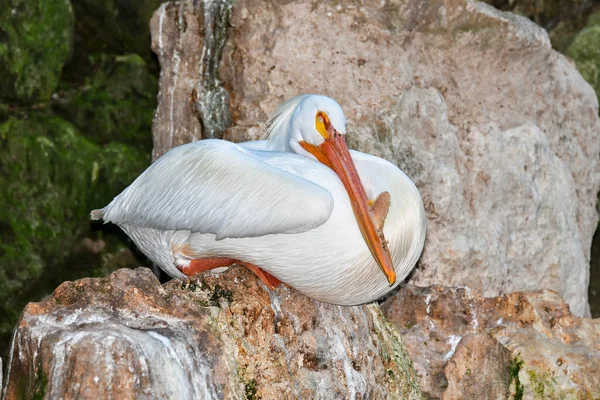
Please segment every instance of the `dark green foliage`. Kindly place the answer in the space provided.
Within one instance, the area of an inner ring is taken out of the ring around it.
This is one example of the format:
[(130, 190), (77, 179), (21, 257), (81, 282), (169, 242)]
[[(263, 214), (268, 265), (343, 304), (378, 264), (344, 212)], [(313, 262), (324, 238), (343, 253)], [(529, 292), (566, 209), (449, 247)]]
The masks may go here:
[(490, 4), (499, 9), (516, 13), (528, 18), (546, 30), (554, 48), (561, 52), (565, 51), (575, 36), (583, 27), (586, 23), (589, 15), (597, 4), (596, 0), (485, 0), (485, 2)]
[(258, 399), (257, 394), (256, 382), (254, 379), (249, 381), (244, 382), (245, 398), (248, 400), (256, 400)]
[(154, 109), (156, 105), (157, 79), (148, 72), (147, 66), (143, 59), (137, 55), (113, 56), (99, 55), (93, 63), (93, 72), (82, 85), (61, 84), (58, 99), (53, 102), (53, 108), (67, 119), (77, 125), (90, 140), (102, 144), (117, 140), (124, 143), (134, 144), (150, 153), (152, 144), (150, 133)]
[(220, 285), (215, 285), (212, 293), (210, 299), (211, 302), (216, 305), (219, 305), (219, 299), (224, 299), (230, 303), (233, 301), (233, 296), (232, 292), (224, 289), (222, 289)]
[(567, 50), (567, 55), (572, 58), (576, 64), (579, 71), (584, 78), (595, 90), (598, 98), (600, 101), (600, 11), (589, 18), (589, 24), (580, 32), (576, 36), (572, 43)]
[(139, 174), (149, 162), (149, 157), (144, 153), (121, 144), (101, 147), (87, 140), (72, 124), (50, 114), (29, 113), (26, 118), (10, 118), (0, 126), (0, 184), (4, 188), (0, 193), (0, 265), (0, 335), (8, 336), (26, 301), (37, 300), (54, 289), (56, 285), (55, 279), (47, 279), (63, 269), (64, 262), (78, 240), (89, 227), (89, 211), (92, 207), (104, 205)]
[(10, 333), (27, 301), (38, 301), (64, 281), (87, 276), (102, 276), (117, 268), (139, 265), (126, 237), (116, 226), (89, 222), (89, 210), (104, 206), (149, 165), (152, 142), (151, 126), (156, 100), (158, 68), (150, 48), (149, 19), (161, 0), (50, 0), (44, 1), (0, 0), (0, 182), (3, 186), (0, 197), (0, 356), (6, 355)]
[(3, 0), (0, 7), (0, 99), (11, 103), (28, 104), (48, 101), (57, 86), (63, 66), (72, 48), (73, 26), (73, 13), (69, 0), (52, 0), (42, 1), (20, 0)]
[(149, 22), (154, 12), (164, 0), (71, 0), (76, 15), (75, 26), (74, 53), (72, 59), (66, 67), (66, 76), (63, 78), (70, 82), (79, 80), (82, 71), (88, 70), (93, 61), (89, 59), (89, 54), (122, 54), (135, 53), (141, 56), (151, 67), (152, 73), (157, 72), (157, 65), (153, 64), (153, 54), (151, 50)]
[(43, 370), (42, 365), (41, 358), (38, 365), (36, 376), (37, 375), (35, 391), (33, 398), (35, 400), (40, 400), (44, 399), (45, 394), (48, 381), (47, 377)]
[(524, 385), (520, 382), (519, 373), (524, 363), (519, 354), (518, 356), (511, 360), (509, 367), (509, 387), (514, 383), (515, 387), (515, 391), (514, 400), (522, 400), (524, 392)]

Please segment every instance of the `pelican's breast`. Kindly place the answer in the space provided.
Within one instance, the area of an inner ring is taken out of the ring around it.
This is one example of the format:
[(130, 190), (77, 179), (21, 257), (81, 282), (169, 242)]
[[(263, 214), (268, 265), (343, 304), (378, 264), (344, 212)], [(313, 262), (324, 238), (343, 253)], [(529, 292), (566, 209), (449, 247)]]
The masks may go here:
[(401, 170), (393, 164), (381, 158), (356, 151), (350, 151), (366, 192), (371, 199), (375, 199), (379, 193), (386, 191), (390, 192), (391, 201), (390, 208), (384, 224), (384, 234), (389, 243), (391, 253), (397, 275), (397, 283), (401, 282), (410, 272), (420, 257), (424, 244), (426, 233), (426, 216), (421, 196), (413, 181)]

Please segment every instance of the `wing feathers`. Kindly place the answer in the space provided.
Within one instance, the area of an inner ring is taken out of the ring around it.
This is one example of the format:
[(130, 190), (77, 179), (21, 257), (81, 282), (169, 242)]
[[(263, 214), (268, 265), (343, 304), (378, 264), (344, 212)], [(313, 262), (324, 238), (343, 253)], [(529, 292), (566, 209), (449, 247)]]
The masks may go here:
[(253, 152), (230, 142), (218, 140), (203, 140), (172, 149), (153, 164), (124, 191), (102, 210), (104, 220), (116, 223), (167, 230), (189, 230), (193, 232), (216, 234), (217, 239), (251, 237), (277, 233), (295, 233), (307, 231), (321, 225), (328, 219), (333, 207), (333, 199), (330, 193), (319, 185), (270, 165), (255, 156)]

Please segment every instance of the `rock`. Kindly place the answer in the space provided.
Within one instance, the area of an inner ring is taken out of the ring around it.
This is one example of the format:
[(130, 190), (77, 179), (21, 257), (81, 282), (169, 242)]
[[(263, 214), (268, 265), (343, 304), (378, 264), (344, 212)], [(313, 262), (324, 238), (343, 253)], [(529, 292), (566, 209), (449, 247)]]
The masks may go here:
[(449, 387), (443, 392), (442, 399), (504, 399), (509, 398), (510, 386), (510, 369), (506, 367), (511, 362), (510, 352), (495, 340), (488, 333), (482, 333), (464, 336), (456, 346), (454, 354), (447, 363), (443, 371)]
[[(427, 244), (411, 283), (423, 286), (434, 284), (470, 286), (489, 296), (520, 290), (553, 289), (563, 296), (576, 315), (588, 315), (587, 290), (591, 241), (598, 219), (595, 207), (600, 180), (598, 156), (600, 149), (598, 103), (593, 92), (567, 58), (552, 50), (546, 32), (526, 19), (470, 0), (454, 1), (367, 3), (362, 5), (315, 2), (266, 2), (239, 0), (233, 5), (229, 35), (219, 73), (231, 95), (231, 111), (234, 124), (223, 137), (236, 141), (262, 137), (267, 119), (281, 101), (302, 92), (324, 93), (336, 99), (347, 113), (350, 146), (395, 162), (415, 181), (424, 199), (429, 223)], [(198, 80), (196, 71), (179, 77), (179, 82)], [(184, 119), (178, 130), (196, 132)], [(191, 57), (180, 52), (180, 65), (187, 65)], [(152, 28), (155, 43), (159, 37), (156, 23)], [(187, 3), (173, 3), (170, 7), (192, 7)]]
[(271, 293), (245, 268), (235, 267), (222, 274), (209, 274), (183, 281), (174, 280), (162, 286), (148, 269), (122, 269), (105, 278), (88, 278), (63, 284), (45, 301), (27, 305), (15, 332), (8, 368), (5, 398), (126, 398), (245, 398), (249, 399), (304, 398), (391, 398), (418, 399), (420, 395), (415, 375), (396, 330), (384, 319), (378, 306), (344, 307), (321, 304), (285, 287)]
[[(101, 206), (111, 199), (140, 173), (149, 161), (149, 157), (141, 151), (125, 145), (114, 144), (102, 148), (85, 139), (75, 126), (56, 116), (30, 112), (18, 118), (13, 116), (0, 125), (0, 185), (4, 188), (0, 193), (0, 237), (0, 316), (0, 354), (4, 353), (14, 326), (25, 304), (49, 293), (66, 278), (74, 279), (89, 274), (98, 274), (95, 268), (106, 271), (100, 260), (106, 253), (96, 256), (99, 262), (95, 265), (86, 263), (79, 257), (75, 267), (63, 268), (70, 252), (81, 239), (81, 233), (88, 230), (90, 209)], [(117, 251), (116, 246), (111, 242), (107, 249)]]
[(155, 115), (153, 129), (154, 145), (153, 158), (155, 159), (173, 147), (203, 138), (221, 138), (225, 129), (230, 126), (229, 94), (224, 88), (218, 74), (231, 8), (231, 0), (215, 2), (193, 2), (189, 1), (165, 3), (156, 11), (151, 21), (152, 38), (152, 49), (157, 54), (161, 67), (158, 101), (159, 105)]
[(194, 89), (200, 79), (199, 67), (201, 63), (202, 49), (204, 44), (202, 2), (177, 2), (175, 3), (164, 3), (154, 14), (150, 24), (152, 33), (152, 49), (157, 54), (161, 68), (159, 83), (158, 104), (153, 123), (153, 135), (154, 143), (153, 156), (154, 160), (172, 148), (202, 138), (202, 126), (194, 107), (197, 95)]
[[(485, 4), (466, 0), (450, 2), (369, 3), (364, 5), (293, 2), (280, 3), (239, 0), (233, 5), (228, 39), (218, 75), (230, 92), (233, 124), (223, 137), (235, 141), (261, 138), (267, 118), (281, 101), (305, 91), (330, 95), (341, 104), (347, 114), (350, 146), (386, 158), (401, 167), (416, 183), (424, 199), (429, 221), (427, 244), (411, 283), (423, 286), (432, 284), (467, 285), (489, 296), (520, 290), (553, 289), (563, 296), (576, 315), (588, 315), (587, 291), (591, 242), (598, 220), (595, 204), (600, 182), (598, 101), (590, 87), (566, 58), (552, 50), (546, 32), (526, 19), (496, 10)], [(201, 3), (190, 1), (164, 4), (155, 14), (151, 26), (153, 42), (162, 66), (158, 112), (155, 119), (155, 157), (174, 145), (202, 138), (202, 123), (191, 113), (197, 97), (192, 90), (200, 84), (199, 56), (203, 51)], [(175, 21), (192, 28), (181, 31)]]
[(26, 103), (47, 102), (56, 88), (63, 67), (72, 48), (73, 32), (73, 11), (69, 0), (56, 0), (45, 2), (22, 0), (6, 0), (0, 8), (0, 84), (0, 98), (11, 103)]
[(596, 398), (600, 396), (600, 337), (600, 319), (580, 318), (572, 315), (567, 304), (554, 291), (518, 292), (494, 298), (484, 298), (479, 292), (466, 288), (452, 288), (437, 286), (422, 288), (407, 286), (382, 305), (383, 314), (399, 329), (408, 353), (419, 376), (423, 393), (431, 398), (455, 399), (472, 398), (507, 398), (508, 393), (515, 398)]

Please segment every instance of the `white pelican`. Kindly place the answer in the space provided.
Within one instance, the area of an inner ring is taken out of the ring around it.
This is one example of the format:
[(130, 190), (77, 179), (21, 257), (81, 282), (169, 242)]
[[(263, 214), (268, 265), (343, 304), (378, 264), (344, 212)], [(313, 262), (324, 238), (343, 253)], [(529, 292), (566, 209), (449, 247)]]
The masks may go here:
[(388, 292), (407, 276), (420, 256), (425, 241), (426, 221), (422, 200), (413, 182), (396, 166), (380, 158), (348, 149), (345, 142), (346, 120), (340, 106), (333, 99), (318, 95), (301, 95), (293, 98), (281, 106), (270, 121), (268, 139), (237, 144), (221, 140), (201, 140), (172, 149), (155, 162), (105, 208), (92, 211), (92, 218), (118, 224), (146, 255), (172, 277), (181, 277), (239, 262), (250, 268), (271, 288), (282, 282), (317, 300), (342, 305), (355, 305), (375, 300)]

